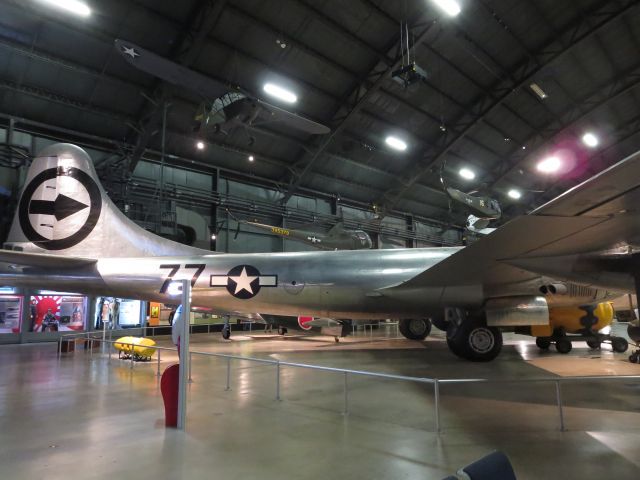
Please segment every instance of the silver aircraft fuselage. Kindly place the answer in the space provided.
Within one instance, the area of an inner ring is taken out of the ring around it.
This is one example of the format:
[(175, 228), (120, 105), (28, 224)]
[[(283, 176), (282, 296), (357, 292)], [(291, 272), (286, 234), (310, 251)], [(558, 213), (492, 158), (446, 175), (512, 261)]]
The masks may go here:
[[(425, 289), (420, 296), (393, 297), (376, 293), (379, 289), (403, 283), (456, 252), (462, 247), (418, 249), (275, 253), (263, 254), (238, 254), (133, 258), (99, 258), (96, 264), (71, 272), (62, 270), (59, 276), (48, 272), (46, 277), (26, 268), (22, 273), (1, 272), (0, 279), (7, 283), (28, 287), (47, 288), (91, 294), (109, 295), (174, 303), (180, 302), (180, 295), (172, 294), (171, 282), (184, 279), (192, 280), (192, 305), (230, 312), (328, 316), (336, 318), (387, 318), (391, 315), (421, 315), (442, 305), (444, 294), (455, 304), (481, 303), (483, 299), (481, 288), (454, 290), (441, 288)], [(237, 283), (227, 278), (232, 269), (246, 266), (246, 280), (259, 276), (236, 293)], [(250, 268), (258, 270), (258, 275)]]

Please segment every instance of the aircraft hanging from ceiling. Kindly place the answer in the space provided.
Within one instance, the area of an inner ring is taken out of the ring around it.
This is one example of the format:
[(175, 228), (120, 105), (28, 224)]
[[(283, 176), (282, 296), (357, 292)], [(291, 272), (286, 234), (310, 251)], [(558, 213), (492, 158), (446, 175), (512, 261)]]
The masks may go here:
[(365, 231), (357, 229), (346, 229), (342, 221), (337, 222), (327, 233), (314, 232), (310, 230), (286, 228), (280, 227), (243, 220), (236, 220), (238, 224), (237, 236), (241, 224), (246, 225), (267, 231), (272, 234), (287, 239), (296, 240), (322, 250), (347, 250), (372, 249), (372, 241), (369, 235)]
[[(467, 247), (388, 249), (242, 254), (220, 254), (179, 244), (147, 232), (122, 214), (102, 189), (89, 155), (78, 146), (57, 143), (42, 150), (31, 164), (4, 250), (0, 250), (0, 285), (40, 288), (177, 303), (176, 280), (191, 280), (193, 305), (212, 308), (216, 312), (250, 317), (257, 314), (355, 319), (400, 319), (400, 331), (408, 338), (424, 338), (432, 323), (447, 332), (447, 344), (454, 354), (473, 361), (489, 361), (498, 355), (502, 347), (502, 330), (549, 325), (555, 307), (596, 305), (620, 294), (640, 290), (640, 153), (634, 154), (527, 215), (518, 217)], [(586, 322), (585, 329), (593, 328), (594, 322)]]
[[(169, 60), (130, 42), (116, 39), (114, 44), (117, 51), (127, 62), (136, 68), (166, 81), (172, 84), (192, 91), (200, 96), (203, 100), (195, 115), (196, 124), (195, 129), (205, 137), (208, 132), (227, 134), (238, 128), (247, 129), (253, 125), (269, 123), (279, 123), (310, 134), (319, 135), (330, 133), (328, 127), (279, 107), (257, 97), (241, 87), (205, 76)], [(253, 144), (253, 137), (248, 133), (249, 144)]]
[(450, 199), (469, 213), (467, 220), (466, 227), (473, 232), (485, 234), (491, 233), (494, 229), (487, 228), (491, 221), (499, 219), (502, 215), (501, 208), (497, 200), (487, 196), (473, 195), (451, 187), (446, 187), (445, 191)]

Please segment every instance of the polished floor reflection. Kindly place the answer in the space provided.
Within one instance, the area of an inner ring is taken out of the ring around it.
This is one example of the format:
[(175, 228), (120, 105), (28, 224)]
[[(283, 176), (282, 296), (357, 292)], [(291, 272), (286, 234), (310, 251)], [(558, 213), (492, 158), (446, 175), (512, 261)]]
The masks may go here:
[[(227, 364), (224, 359), (194, 355), (187, 434), (165, 429), (155, 362), (131, 364), (101, 354), (82, 351), (56, 358), (56, 345), (0, 346), (0, 478), (112, 478), (135, 479), (181, 478), (270, 479), (295, 478), (395, 478), (439, 479), (492, 450), (501, 449), (510, 456), (519, 479), (564, 478), (636, 478), (640, 462), (640, 381), (627, 380), (563, 385), (564, 415), (568, 431), (559, 432), (554, 383), (509, 383), (504, 380), (555, 378), (575, 375), (640, 374), (640, 366), (627, 363), (626, 355), (592, 350), (577, 344), (569, 356), (539, 351), (527, 337), (508, 336), (504, 354), (491, 364), (471, 364), (451, 356), (439, 335), (423, 343), (394, 338), (392, 333), (381, 329), (370, 336), (359, 335), (336, 344), (331, 338), (292, 336), (285, 338), (249, 332), (235, 333), (231, 341), (223, 341), (218, 334), (193, 336), (192, 350), (239, 354), (254, 357), (421, 377), (456, 378), (486, 378), (501, 381), (496, 383), (441, 386), (441, 435), (436, 434), (432, 385), (350, 376), (348, 380), (348, 415), (344, 415), (344, 379), (340, 374), (283, 367), (280, 373), (281, 401), (276, 401), (276, 370), (270, 365), (235, 360), (231, 363), (230, 390), (225, 392)], [(162, 353), (162, 369), (175, 361), (175, 354)]]

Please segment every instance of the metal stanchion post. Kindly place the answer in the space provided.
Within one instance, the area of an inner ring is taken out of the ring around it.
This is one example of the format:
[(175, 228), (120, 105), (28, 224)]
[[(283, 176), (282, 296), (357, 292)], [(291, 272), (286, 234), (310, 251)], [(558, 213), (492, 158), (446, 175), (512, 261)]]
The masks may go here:
[(191, 353), (189, 353), (189, 367), (188, 372), (189, 370), (188, 378), (188, 382), (191, 383), (192, 383), (192, 370), (193, 354)]
[(230, 390), (230, 383), (231, 363), (231, 359), (229, 356), (227, 359), (226, 386), (225, 390), (227, 391)]
[(440, 406), (440, 394), (439, 383), (438, 379), (435, 379), (434, 384), (434, 394), (435, 424), (436, 432), (439, 433), (441, 432), (440, 415), (439, 404)]
[(160, 377), (161, 375), (160, 370), (161, 354), (161, 350), (157, 349), (157, 376)]
[(178, 420), (177, 425), (180, 430), (186, 430), (187, 402), (187, 384), (189, 381), (190, 372), (191, 356), (189, 349), (190, 341), (190, 319), (191, 285), (189, 280), (181, 280), (182, 288), (182, 331), (180, 337), (179, 387), (178, 398)]
[(349, 412), (348, 409), (348, 372), (344, 371), (344, 408), (343, 415), (347, 416)]
[(281, 400), (280, 395), (280, 363), (281, 362), (277, 361), (276, 366), (276, 400)]
[(61, 356), (62, 344), (62, 337), (59, 337), (58, 342), (58, 358), (62, 357)]
[(130, 369), (133, 369), (134, 363), (134, 345), (132, 342), (130, 345), (130, 357), (131, 355)]
[(563, 411), (562, 402), (562, 395), (560, 381), (557, 380), (555, 383), (556, 387), (556, 397), (558, 406), (560, 425), (560, 431), (565, 431), (565, 427)]

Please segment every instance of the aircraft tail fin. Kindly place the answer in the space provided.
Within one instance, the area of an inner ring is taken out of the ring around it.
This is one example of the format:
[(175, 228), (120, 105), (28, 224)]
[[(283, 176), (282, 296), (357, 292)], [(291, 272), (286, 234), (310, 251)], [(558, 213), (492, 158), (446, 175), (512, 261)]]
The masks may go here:
[(336, 224), (332, 226), (328, 233), (329, 236), (334, 236), (339, 234), (344, 231), (344, 222), (340, 219)]
[(101, 185), (90, 157), (82, 148), (69, 144), (55, 144), (47, 147), (34, 159), (29, 170), (7, 241), (3, 247), (9, 250), (88, 258), (185, 255), (211, 253), (165, 239), (145, 230), (126, 217), (109, 198)]

